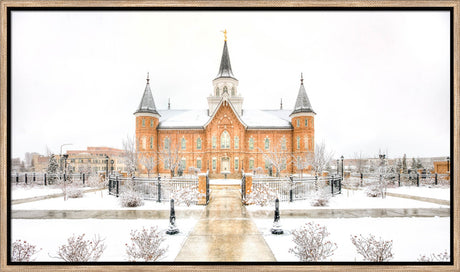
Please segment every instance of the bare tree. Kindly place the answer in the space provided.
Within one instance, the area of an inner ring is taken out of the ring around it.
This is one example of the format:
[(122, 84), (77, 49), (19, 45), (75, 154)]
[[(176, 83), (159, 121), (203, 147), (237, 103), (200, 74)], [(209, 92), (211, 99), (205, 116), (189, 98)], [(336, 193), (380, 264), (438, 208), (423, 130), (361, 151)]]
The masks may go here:
[(168, 148), (163, 148), (159, 153), (160, 160), (162, 160), (165, 166), (166, 167), (164, 168), (169, 167), (171, 173), (171, 177), (174, 177), (177, 169), (179, 168), (181, 162), (180, 151), (179, 145), (176, 144), (175, 146), (171, 146)]
[(138, 160), (137, 152), (136, 148), (135, 141), (132, 137), (127, 136), (123, 141), (123, 151), (122, 155), (124, 160), (124, 162), (127, 168), (128, 174), (129, 176), (133, 176), (137, 170)]
[(267, 150), (263, 150), (260, 148), (258, 148), (259, 150), (262, 154), (264, 159), (269, 162), (270, 166), (268, 167), (274, 167), (276, 171), (276, 176), (279, 177), (281, 171), (285, 169), (290, 162), (288, 161), (291, 157), (289, 152), (285, 151), (281, 151), (276, 147), (272, 148), (274, 149)]
[(327, 230), (326, 226), (319, 225), (313, 222), (309, 222), (297, 229), (292, 232), (293, 238), (293, 242), (297, 245), (293, 248), (289, 248), (289, 252), (297, 256), (301, 261), (306, 262), (317, 262), (325, 259), (333, 255), (334, 251), (337, 249), (337, 245), (326, 238), (331, 234)]
[(149, 176), (150, 178), (150, 174), (153, 170), (157, 164), (157, 163), (153, 154), (147, 155), (146, 153), (144, 156), (144, 153), (140, 159), (140, 164), (144, 166), (147, 171), (148, 178)]
[(354, 153), (353, 158), (357, 173), (363, 173), (365, 164), (365, 159), (362, 152), (361, 151), (358, 153)]
[(316, 144), (314, 153), (308, 153), (306, 159), (312, 167), (316, 174), (317, 175), (321, 175), (322, 172), (326, 169), (330, 162), (333, 155), (333, 152), (329, 151), (326, 150), (326, 146), (324, 142), (319, 143), (321, 144)]
[(292, 162), (298, 171), (299, 169), (300, 171), (300, 177), (302, 177), (303, 171), (308, 169), (309, 164), (309, 160), (308, 159), (311, 155), (307, 153), (308, 154), (303, 154), (302, 156), (298, 156), (292, 155)]
[(351, 241), (355, 246), (358, 253), (362, 256), (365, 261), (376, 262), (383, 262), (388, 261), (393, 258), (392, 248), (393, 242), (392, 240), (382, 240), (380, 237), (378, 241), (371, 233), (367, 238), (362, 235), (358, 237), (357, 235), (351, 236)]

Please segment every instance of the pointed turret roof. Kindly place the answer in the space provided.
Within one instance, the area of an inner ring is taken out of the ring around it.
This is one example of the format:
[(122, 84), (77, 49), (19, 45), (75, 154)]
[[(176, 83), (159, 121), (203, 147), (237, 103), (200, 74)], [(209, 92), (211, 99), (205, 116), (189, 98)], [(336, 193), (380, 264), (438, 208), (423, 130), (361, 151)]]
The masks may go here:
[(231, 78), (235, 78), (232, 72), (229, 54), (228, 51), (227, 42), (225, 39), (224, 44), (224, 46), (221, 61), (219, 71), (217, 76), (216, 79), (218, 78), (222, 78), (222, 77), (226, 78), (230, 77)]
[(316, 114), (313, 110), (307, 95), (305, 88), (303, 84), (303, 73), (301, 76), (301, 83), (300, 87), (296, 101), (294, 109), (291, 115), (298, 113), (305, 112), (310, 112)]
[(149, 76), (147, 73), (147, 81), (144, 93), (142, 99), (136, 112), (134, 113), (150, 113), (159, 115), (156, 108), (152, 93), (150, 87), (149, 80)]

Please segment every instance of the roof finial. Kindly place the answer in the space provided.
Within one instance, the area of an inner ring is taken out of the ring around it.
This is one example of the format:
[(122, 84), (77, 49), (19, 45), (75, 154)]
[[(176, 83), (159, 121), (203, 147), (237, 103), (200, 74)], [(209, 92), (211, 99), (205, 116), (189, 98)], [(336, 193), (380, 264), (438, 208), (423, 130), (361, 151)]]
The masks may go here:
[(281, 99), (280, 106), (280, 110), (284, 109), (283, 108), (283, 105), (282, 98)]
[(220, 31), (224, 33), (224, 37), (226, 42), (227, 40), (227, 30), (225, 29), (224, 31)]
[(301, 85), (303, 85), (303, 73), (301, 71)]
[(147, 74), (147, 83), (149, 83), (149, 71)]

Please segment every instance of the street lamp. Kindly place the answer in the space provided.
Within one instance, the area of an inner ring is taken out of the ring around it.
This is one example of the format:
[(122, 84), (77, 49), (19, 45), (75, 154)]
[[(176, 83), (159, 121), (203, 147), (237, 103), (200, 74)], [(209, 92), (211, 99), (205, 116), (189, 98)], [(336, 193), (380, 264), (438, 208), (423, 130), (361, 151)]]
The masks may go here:
[(113, 164), (114, 166), (114, 161), (112, 158), (111, 163), (111, 174), (113, 175), (114, 168)]
[(66, 182), (67, 177), (66, 176), (66, 171), (67, 165), (66, 161), (67, 163), (68, 154), (65, 154), (63, 155), (64, 159), (64, 200), (67, 200)]
[(342, 179), (343, 181), (344, 173), (343, 169), (344, 171), (343, 166), (344, 157), (342, 154), (341, 159), (341, 163), (342, 167), (341, 168), (341, 173)]

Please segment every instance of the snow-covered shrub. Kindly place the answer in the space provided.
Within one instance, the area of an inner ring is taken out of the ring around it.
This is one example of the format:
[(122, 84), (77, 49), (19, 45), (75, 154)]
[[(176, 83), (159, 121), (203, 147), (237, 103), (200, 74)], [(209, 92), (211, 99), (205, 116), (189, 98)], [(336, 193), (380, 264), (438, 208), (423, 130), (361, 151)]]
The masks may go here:
[(393, 258), (392, 248), (393, 242), (392, 240), (381, 240), (383, 239), (376, 240), (374, 236), (370, 234), (368, 237), (364, 237), (361, 235), (358, 236), (354, 235), (351, 236), (351, 241), (355, 246), (358, 253), (364, 257), (364, 261), (377, 262), (383, 262), (388, 261)]
[(246, 198), (244, 202), (244, 204), (249, 205), (256, 204), (254, 205), (266, 206), (273, 202), (277, 197), (275, 190), (270, 188), (269, 186), (265, 184), (260, 184), (262, 185), (258, 186), (254, 189), (253, 185), (253, 189), (250, 194), (246, 196)]
[(450, 254), (449, 254), (446, 249), (444, 252), (437, 254), (432, 253), (432, 254), (428, 256), (424, 255), (420, 255), (420, 256), (418, 259), (418, 261), (423, 262), (449, 262), (450, 260)]
[(85, 240), (84, 238), (85, 234), (82, 234), (78, 236), (73, 235), (67, 239), (67, 244), (61, 245), (57, 253), (57, 258), (61, 259), (67, 262), (89, 262), (96, 261), (100, 258), (104, 251), (106, 247), (103, 240), (99, 236), (95, 236), (92, 240)]
[(14, 262), (28, 262), (33, 261), (32, 256), (39, 252), (42, 249), (38, 250), (37, 250), (35, 245), (33, 245), (25, 241), (19, 240), (17, 240), (12, 243), (11, 248), (11, 260)]
[(125, 244), (126, 248), (126, 252), (129, 257), (130, 261), (142, 260), (146, 262), (151, 261), (156, 261), (160, 259), (166, 254), (167, 248), (163, 248), (162, 244), (165, 239), (163, 234), (159, 231), (157, 227), (150, 227), (150, 231), (144, 228), (140, 231), (136, 230), (131, 230), (131, 245)]
[(171, 196), (172, 200), (173, 198), (175, 202), (175, 204), (179, 205), (184, 204), (188, 207), (193, 204), (198, 202), (197, 201), (201, 194), (199, 193), (198, 188), (197, 186), (192, 186), (188, 187), (181, 187), (176, 189), (172, 191)]
[(144, 202), (143, 201), (142, 197), (136, 192), (133, 190), (128, 190), (122, 193), (121, 193), (119, 198), (122, 207), (137, 207), (142, 206)]
[(67, 189), (67, 197), (70, 198), (82, 198), (83, 196), (83, 190), (75, 187), (71, 187)]
[(381, 197), (382, 195), (382, 191), (379, 185), (377, 184), (373, 184), (366, 188), (365, 192), (368, 197)]
[(318, 191), (313, 197), (310, 203), (311, 203), (312, 206), (327, 206), (329, 202), (330, 198), (330, 194), (322, 190), (320, 191)]
[(326, 239), (330, 234), (325, 226), (322, 226), (313, 222), (309, 222), (297, 229), (292, 232), (293, 238), (293, 242), (297, 245), (293, 248), (289, 248), (289, 252), (297, 256), (301, 261), (308, 262), (314, 262), (323, 260), (333, 255), (333, 252), (337, 249), (337, 245)]

